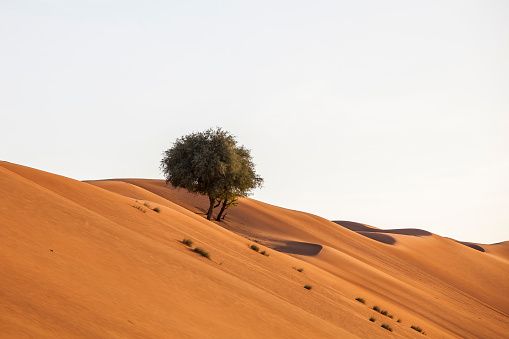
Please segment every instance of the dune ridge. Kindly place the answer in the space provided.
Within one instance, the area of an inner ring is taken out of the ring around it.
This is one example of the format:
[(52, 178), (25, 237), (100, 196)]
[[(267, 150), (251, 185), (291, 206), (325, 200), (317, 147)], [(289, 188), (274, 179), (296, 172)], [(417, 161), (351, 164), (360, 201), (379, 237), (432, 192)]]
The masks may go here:
[[(409, 230), (381, 230), (362, 224), (330, 221), (307, 213), (289, 210), (250, 199), (241, 199), (238, 207), (229, 210), (224, 222), (210, 222), (202, 218), (207, 204), (202, 197), (166, 187), (164, 180), (122, 179), (81, 182), (18, 165), (0, 162), (1, 271), (3, 275), (0, 292), (0, 336), (17, 337), (169, 337), (250, 337), (254, 335), (283, 338), (375, 338), (386, 337), (419, 338), (423, 335), (411, 329), (411, 324), (422, 327), (429, 337), (503, 338), (509, 329), (509, 291), (505, 281), (509, 275), (509, 242), (481, 246), (484, 252), (425, 231)], [(211, 260), (203, 258), (181, 242), (186, 237), (209, 252)], [(364, 236), (361, 232), (394, 238), (393, 244)], [(370, 309), (376, 304), (395, 316), (391, 319)], [(249, 248), (254, 243), (270, 255), (265, 256)], [(390, 324), (394, 332), (389, 332), (380, 326), (384, 322)], [(366, 304), (356, 302), (355, 297), (365, 298)], [(368, 320), (370, 316), (377, 317), (375, 324)], [(312, 290), (303, 289), (303, 285), (312, 285)]]

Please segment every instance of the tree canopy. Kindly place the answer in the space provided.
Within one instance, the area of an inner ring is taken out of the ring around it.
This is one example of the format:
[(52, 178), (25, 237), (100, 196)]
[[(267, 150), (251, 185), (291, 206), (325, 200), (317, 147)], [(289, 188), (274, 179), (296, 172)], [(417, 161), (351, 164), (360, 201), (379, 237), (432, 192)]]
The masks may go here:
[(250, 150), (237, 144), (235, 137), (221, 128), (211, 129), (201, 132), (197, 132), (186, 135), (177, 139), (171, 148), (165, 151), (160, 166), (162, 171), (165, 176), (166, 182), (177, 188), (184, 188), (190, 192), (208, 196), (210, 205), (207, 214), (207, 219), (211, 219), (215, 203), (222, 206), (216, 220), (220, 220), (227, 208), (235, 205), (239, 197), (248, 196), (252, 190), (262, 186), (264, 180), (256, 174), (255, 167), (250, 154)]

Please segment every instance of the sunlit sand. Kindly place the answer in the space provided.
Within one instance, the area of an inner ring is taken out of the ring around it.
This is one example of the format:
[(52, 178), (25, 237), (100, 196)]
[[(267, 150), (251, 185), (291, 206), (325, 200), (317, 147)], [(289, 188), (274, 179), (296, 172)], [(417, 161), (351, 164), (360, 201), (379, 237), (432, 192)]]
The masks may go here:
[[(33, 337), (146, 338), (191, 338), (204, 337), (227, 338), (257, 337), (264, 338), (422, 338), (423, 334), (410, 327), (418, 327), (430, 338), (504, 338), (509, 331), (509, 242), (490, 245), (460, 242), (417, 229), (385, 230), (351, 221), (331, 221), (309, 214), (271, 205), (251, 199), (241, 199), (238, 207), (228, 210), (225, 222), (209, 222), (204, 217), (208, 199), (167, 187), (163, 180), (126, 179), (83, 182), (5, 162), (0, 162), (0, 337), (13, 338)], [(192, 250), (198, 246), (210, 255), (210, 260)], [(386, 316), (372, 309), (374, 305), (387, 312)], [(192, 246), (185, 245), (182, 239), (192, 239)], [(387, 323), (392, 332), (381, 327)]]

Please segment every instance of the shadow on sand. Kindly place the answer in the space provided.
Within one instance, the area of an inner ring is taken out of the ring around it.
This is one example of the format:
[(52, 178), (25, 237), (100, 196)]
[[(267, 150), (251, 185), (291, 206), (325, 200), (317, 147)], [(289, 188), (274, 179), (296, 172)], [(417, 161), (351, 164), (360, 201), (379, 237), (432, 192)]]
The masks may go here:
[(341, 226), (371, 239), (387, 244), (392, 245), (396, 243), (396, 239), (388, 234), (396, 234), (421, 237), (422, 236), (431, 236), (432, 233), (424, 230), (418, 229), (394, 229), (384, 230), (376, 228), (370, 227), (366, 225), (360, 223), (348, 221), (332, 221)]
[(474, 243), (464, 242), (457, 241), (461, 244), (469, 247), (479, 251), (481, 252), (485, 252), (485, 249), (479, 245)]
[(272, 249), (276, 251), (289, 254), (293, 254), (309, 256), (313, 256), (317, 255), (321, 251), (323, 247), (322, 245), (310, 243), (293, 241), (287, 241), (279, 244), (271, 246)]
[(373, 232), (369, 232), (357, 231), (356, 233), (377, 241), (380, 242), (387, 244), (392, 245), (396, 243), (396, 239), (393, 237), (389, 235), (382, 233)]

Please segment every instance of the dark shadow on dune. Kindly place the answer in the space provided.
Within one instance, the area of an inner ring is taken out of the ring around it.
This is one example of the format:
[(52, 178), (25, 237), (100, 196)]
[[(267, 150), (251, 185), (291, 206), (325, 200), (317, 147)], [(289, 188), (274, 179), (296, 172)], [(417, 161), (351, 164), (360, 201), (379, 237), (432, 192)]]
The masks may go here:
[(429, 236), (433, 233), (423, 230), (419, 229), (391, 229), (385, 230), (376, 228), (372, 228), (362, 224), (354, 222), (346, 221), (332, 221), (335, 223), (346, 228), (356, 232), (367, 232), (382, 233), (397, 234), (413, 236)]
[(310, 243), (293, 241), (288, 241), (281, 244), (271, 246), (272, 249), (282, 253), (295, 254), (309, 256), (313, 256), (317, 255), (321, 251), (323, 247), (322, 245)]
[(376, 228), (372, 228), (360, 223), (348, 221), (332, 221), (335, 223), (350, 230), (357, 232), (362, 231), (371, 231), (376, 230)]
[(392, 245), (396, 243), (396, 239), (390, 236), (389, 234), (397, 234), (411, 236), (431, 236), (432, 233), (424, 230), (418, 229), (393, 229), (385, 230), (372, 227), (359, 223), (355, 222), (347, 221), (332, 221), (341, 226), (371, 239), (387, 244)]
[(433, 233), (424, 230), (418, 229), (390, 229), (388, 230), (377, 230), (374, 232), (379, 232), (393, 234), (397, 234), (413, 236), (419, 236), (417, 237), (424, 236), (431, 236), (432, 234)]
[(479, 245), (474, 243), (464, 242), (457, 241), (459, 242), (459, 243), (474, 249), (479, 251), (481, 252), (485, 252), (485, 249)]
[(396, 243), (396, 239), (387, 234), (375, 232), (365, 232), (359, 231), (357, 233), (374, 240), (387, 244), (392, 245)]

